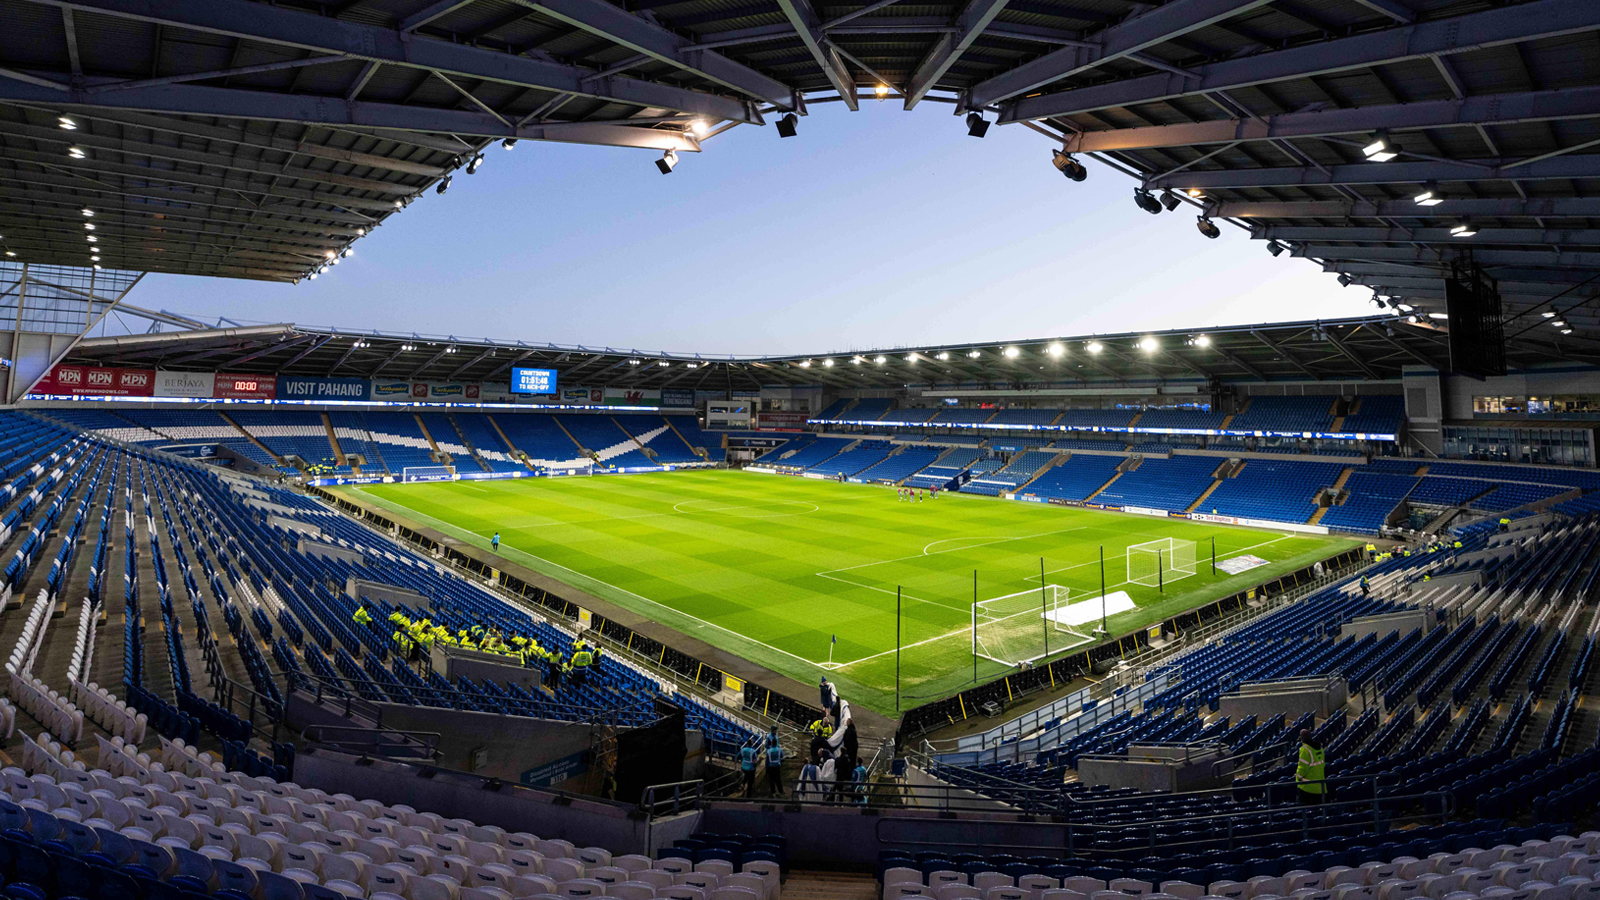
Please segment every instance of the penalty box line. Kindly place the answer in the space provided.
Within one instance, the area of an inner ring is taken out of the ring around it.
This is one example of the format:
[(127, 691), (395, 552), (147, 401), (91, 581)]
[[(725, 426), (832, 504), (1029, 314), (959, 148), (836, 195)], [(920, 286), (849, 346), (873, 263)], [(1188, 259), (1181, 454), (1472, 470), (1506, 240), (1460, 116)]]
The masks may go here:
[[(1230, 558), (1244, 553), (1248, 551), (1269, 545), (1296, 536), (1291, 534), (1285, 534), (1274, 538), (1218, 555), (1218, 559)], [(1086, 563), (1076, 564), (1047, 570), (1046, 576), (1075, 569), (1097, 565), (1099, 561), (1094, 560)], [(1034, 583), (1039, 583), (1039, 578), (1028, 574), (1023, 580)], [(1197, 565), (1201, 561), (1198, 555), (1195, 561)], [(1108, 559), (1118, 558), (1114, 556)], [(1122, 584), (1130, 583), (1126, 581)]]

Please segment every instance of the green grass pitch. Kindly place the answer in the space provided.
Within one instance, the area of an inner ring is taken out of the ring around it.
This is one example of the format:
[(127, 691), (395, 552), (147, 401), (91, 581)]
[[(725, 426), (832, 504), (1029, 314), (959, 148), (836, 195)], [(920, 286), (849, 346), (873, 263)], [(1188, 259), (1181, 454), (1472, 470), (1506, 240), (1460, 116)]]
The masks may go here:
[[(1074, 600), (1100, 596), (1099, 548), (1104, 547), (1107, 590), (1127, 590), (1138, 608), (1110, 618), (1109, 634), (1120, 635), (1333, 554), (1358, 541), (950, 494), (917, 503), (903, 502), (892, 489), (727, 470), (705, 470), (620, 476), (379, 485), (343, 489), (485, 549), (497, 529), (504, 557), (811, 685), (825, 672), (856, 701), (887, 714), (895, 710), (896, 589), (903, 591), (900, 665), (904, 707), (957, 690), (973, 681), (971, 614), (974, 570), (980, 600), (1038, 588), (1041, 557), (1049, 583), (1067, 586)], [(1196, 541), (1196, 574), (1158, 589), (1126, 583), (1126, 547), (1161, 537)], [(1212, 575), (1209, 556), (1213, 536), (1219, 559), (1250, 553), (1270, 563), (1236, 576)], [(1008, 668), (982, 659), (977, 676), (986, 681)], [(1051, 637), (1064, 645), (1077, 640), (1062, 633)]]

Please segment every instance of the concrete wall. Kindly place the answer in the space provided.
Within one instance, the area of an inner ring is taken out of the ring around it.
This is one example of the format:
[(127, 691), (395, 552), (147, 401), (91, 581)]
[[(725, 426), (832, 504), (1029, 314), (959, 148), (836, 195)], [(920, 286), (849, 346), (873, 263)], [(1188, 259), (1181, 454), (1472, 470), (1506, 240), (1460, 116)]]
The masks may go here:
[[(520, 782), (522, 774), (588, 751), (591, 745), (591, 727), (584, 724), (396, 704), (373, 704), (381, 709), (383, 726), (409, 731), (436, 732), (440, 735), (438, 766), (489, 777), (496, 777), (513, 782)], [(582, 791), (589, 786), (589, 767), (586, 763), (557, 787)]]
[(1244, 685), (1239, 689), (1220, 698), (1219, 714), (1229, 717), (1230, 722), (1238, 722), (1241, 718), (1254, 714), (1259, 722), (1264, 722), (1281, 713), (1291, 722), (1309, 711), (1319, 718), (1325, 718), (1344, 706), (1348, 700), (1348, 687), (1344, 679), (1334, 679), (1319, 685), (1299, 685), (1291, 683), (1278, 688), (1263, 684), (1260, 690), (1253, 690), (1251, 685)]
[(1435, 622), (1421, 608), (1399, 612), (1355, 618), (1341, 626), (1340, 639), (1352, 636), (1359, 639), (1371, 634), (1376, 634), (1380, 638), (1397, 630), (1403, 635), (1417, 628), (1422, 628), (1426, 634)]
[(506, 783), (493, 791), (482, 777), (456, 772), (437, 771), (430, 777), (422, 777), (420, 767), (377, 761), (359, 762), (356, 757), (322, 750), (309, 750), (297, 756), (294, 773), (296, 783), (393, 805), (402, 804), (454, 818), (465, 818), (481, 825), (496, 825), (511, 831), (529, 832), (545, 839), (564, 839), (580, 846), (602, 846), (615, 854), (636, 853), (649, 854), (697, 831), (701, 814), (692, 812), (653, 823), (626, 805), (593, 798), (576, 797)]
[(1443, 379), (1437, 370), (1419, 367), (1408, 367), (1403, 370), (1403, 383), (1409, 435), (1414, 443), (1419, 444), (1436, 454), (1442, 453), (1442, 420), (1448, 413)]
[(414, 609), (425, 609), (431, 604), (429, 598), (417, 592), (398, 586), (351, 577), (347, 581), (346, 592), (349, 596), (358, 598), (363, 597), (387, 601)]
[(513, 682), (525, 688), (531, 688), (539, 684), (546, 670), (542, 661), (534, 668), (526, 668), (518, 664), (506, 662), (507, 657), (435, 644), (432, 653), (433, 668), (453, 683), (462, 676), (476, 680), (488, 679), (498, 682)]
[(356, 550), (313, 539), (308, 536), (300, 539), (296, 548), (302, 553), (308, 553), (364, 565), (364, 557), (362, 553)]
[(245, 500), (245, 505), (262, 509), (268, 512), (267, 523), (268, 527), (279, 527), (291, 531), (309, 535), (318, 538), (322, 537), (323, 533), (317, 526), (295, 519), (284, 517), (275, 513), (293, 514), (299, 512), (278, 505), (262, 501)]

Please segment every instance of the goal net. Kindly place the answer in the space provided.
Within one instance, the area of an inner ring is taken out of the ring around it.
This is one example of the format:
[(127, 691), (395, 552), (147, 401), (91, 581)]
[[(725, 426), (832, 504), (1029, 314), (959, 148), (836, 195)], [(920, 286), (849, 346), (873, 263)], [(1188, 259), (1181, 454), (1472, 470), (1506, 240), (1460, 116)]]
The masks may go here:
[(1195, 575), (1195, 541), (1168, 537), (1133, 545), (1127, 547), (1127, 579), (1129, 583), (1161, 588), (1166, 583)]
[(402, 468), (402, 482), (420, 482), (456, 480), (456, 470), (454, 466), (442, 465), (433, 465), (431, 466), (414, 466)]
[(1075, 628), (1063, 626), (1056, 614), (1068, 605), (1069, 589), (1059, 585), (1045, 585), (1043, 589), (1035, 588), (1018, 593), (974, 602), (972, 612), (973, 645), (977, 655), (1007, 665), (1030, 663), (1082, 641), (1052, 636), (1052, 632), (1064, 632), (1086, 640)]

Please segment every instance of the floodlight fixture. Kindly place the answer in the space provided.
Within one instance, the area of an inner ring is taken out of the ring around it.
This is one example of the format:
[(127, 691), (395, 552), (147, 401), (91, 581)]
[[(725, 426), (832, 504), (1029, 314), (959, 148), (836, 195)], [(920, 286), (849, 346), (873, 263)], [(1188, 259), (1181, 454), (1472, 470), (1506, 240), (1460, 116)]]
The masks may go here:
[(799, 367), (805, 368), (809, 368), (812, 364), (810, 360), (803, 360), (798, 363)]
[(93, 210), (89, 208), (82, 208), (81, 213), (86, 217), (92, 218), (96, 214)]
[(8, 250), (4, 253), (8, 257), (16, 257), (17, 254), (13, 251)]
[(347, 246), (340, 251), (339, 255), (343, 258), (347, 258), (353, 255), (353, 248)]
[(1270, 254), (1275, 258), (1281, 255), (1286, 248), (1284, 245), (1276, 241), (1272, 241), (1268, 243), (1267, 248)]
[(81, 148), (76, 146), (71, 146), (68, 150), (69, 157), (75, 159), (83, 159), (87, 158), (87, 152)]
[(1556, 316), (1556, 312), (1548, 310), (1541, 312), (1541, 316), (1545, 318), (1552, 318)]
[(879, 365), (884, 365), (887, 361), (887, 357), (880, 355), (875, 358), (874, 362)]
[(439, 181), (436, 187), (436, 194), (442, 195), (446, 193), (453, 181), (453, 175), (447, 174)]
[(1059, 358), (1065, 354), (1066, 350), (1065, 346), (1058, 342), (1053, 342), (1047, 346), (1047, 351), (1048, 355), (1055, 358)]
[(1462, 218), (1451, 229), (1450, 233), (1452, 237), (1462, 238), (1476, 235), (1479, 232), (1469, 219)]
[(1017, 358), (1020, 354), (1020, 349), (1014, 346), (1007, 346), (1003, 352), (1004, 356), (1008, 358)]
[(890, 91), (889, 86), (882, 84), (878, 84), (875, 88), (875, 94), (878, 100), (881, 102), (885, 100)]
[(471, 175), (475, 174), (478, 169), (482, 164), (484, 160), (482, 153), (478, 153), (473, 156), (466, 166), (466, 170), (467, 174)]
[(946, 361), (950, 359), (950, 353), (947, 351), (942, 351), (937, 354), (937, 359), (941, 361)]
[(674, 149), (667, 149), (661, 158), (656, 161), (656, 166), (663, 175), (670, 174), (679, 160)]
[(1166, 190), (1161, 194), (1160, 201), (1163, 207), (1168, 211), (1173, 211), (1176, 207), (1182, 203), (1182, 198), (1178, 195), (1170, 190)]
[(92, 235), (87, 237), (87, 241), (90, 243), (97, 243), (98, 238)]
[(823, 360), (823, 366), (829, 368), (834, 367), (835, 363), (835, 360), (831, 358), (827, 358)]
[(1185, 192), (1188, 197), (1192, 199), (1200, 199), (1204, 197), (1204, 193), (1202, 189), (1193, 187), (1186, 190)]
[(1221, 236), (1220, 228), (1208, 216), (1202, 215), (1197, 218), (1197, 227), (1201, 234), (1210, 239), (1215, 239)]
[(1352, 283), (1353, 279), (1348, 274), (1342, 273), (1338, 275), (1337, 280), (1342, 287), (1347, 287)]
[(778, 119), (776, 124), (777, 132), (780, 138), (787, 138), (797, 136), (797, 130), (798, 116), (794, 113), (789, 113)]
[(1146, 190), (1136, 188), (1134, 192), (1135, 203), (1141, 209), (1151, 214), (1160, 214), (1164, 208), (1156, 197)]
[(1205, 348), (1210, 346), (1212, 341), (1209, 335), (1205, 334), (1198, 334), (1193, 340), (1193, 345), (1198, 347)]
[(1550, 324), (1554, 327), (1561, 328), (1566, 327), (1567, 324), (1565, 320), (1560, 318), (1552, 320)]
[(86, 222), (84, 224), (85, 230), (92, 231), (96, 230), (96, 226), (92, 223)]
[(1376, 134), (1374, 140), (1363, 148), (1363, 153), (1369, 162), (1387, 162), (1398, 156), (1397, 148), (1390, 139), (1387, 130), (1380, 129)]
[(978, 359), (981, 355), (980, 351), (974, 349), (968, 352), (967, 356), (972, 359)]
[(1086, 350), (1092, 354), (1099, 354), (1103, 349), (1103, 345), (1097, 341), (1091, 341), (1086, 344)]
[(919, 359), (918, 353), (912, 352), (905, 357), (908, 364), (915, 365)]
[(1071, 155), (1056, 149), (1053, 153), (1052, 163), (1067, 178), (1075, 182), (1083, 182), (1087, 176), (1087, 169)]
[(508, 151), (514, 149), (519, 139), (509, 137), (502, 140), (501, 145), (503, 149)]
[(975, 111), (968, 113), (966, 121), (969, 136), (980, 138), (984, 138), (991, 124), (979, 112)]
[(1572, 329), (1568, 328), (1566, 329), (1562, 329), (1560, 333), (1564, 335), (1569, 335), (1573, 333)]
[(858, 355), (854, 355), (851, 360), (852, 364), (859, 365), (864, 364), (864, 357)]
[(1138, 347), (1148, 353), (1153, 353), (1160, 349), (1160, 343), (1158, 339), (1153, 336), (1147, 336), (1139, 340)]
[(62, 116), (58, 118), (58, 126), (63, 130), (77, 130), (79, 126), (72, 117)]
[(705, 135), (709, 129), (709, 125), (704, 119), (693, 119), (688, 126), (688, 130), (697, 138)]
[(1412, 198), (1417, 206), (1432, 207), (1441, 204), (1446, 198), (1443, 192), (1439, 190), (1436, 183), (1431, 181), (1424, 184), (1423, 189)]

